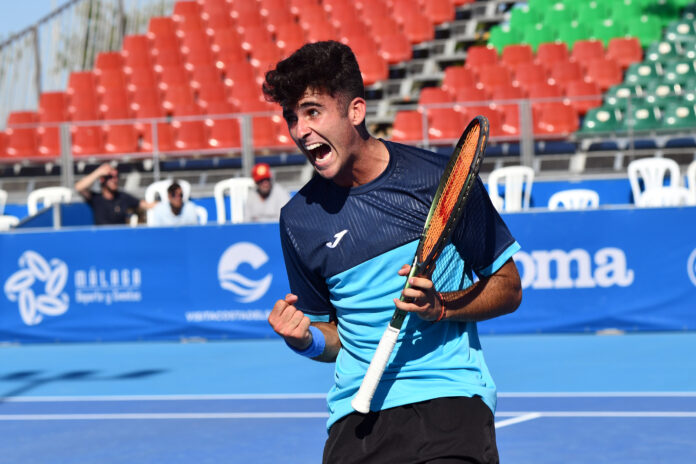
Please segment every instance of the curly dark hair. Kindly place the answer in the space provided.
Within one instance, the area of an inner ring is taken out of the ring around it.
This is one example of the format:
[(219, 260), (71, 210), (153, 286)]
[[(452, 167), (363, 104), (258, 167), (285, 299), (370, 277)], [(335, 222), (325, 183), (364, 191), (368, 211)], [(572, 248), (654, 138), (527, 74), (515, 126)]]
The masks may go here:
[(304, 45), (287, 58), (277, 63), (276, 67), (265, 74), (265, 81), (263, 85), (263, 90), (266, 100), (277, 103), (285, 109), (294, 107), (308, 88), (316, 89), (343, 100), (346, 107), (356, 97), (364, 98), (365, 92), (361, 73), (355, 56), (348, 46), (336, 41), (323, 41)]

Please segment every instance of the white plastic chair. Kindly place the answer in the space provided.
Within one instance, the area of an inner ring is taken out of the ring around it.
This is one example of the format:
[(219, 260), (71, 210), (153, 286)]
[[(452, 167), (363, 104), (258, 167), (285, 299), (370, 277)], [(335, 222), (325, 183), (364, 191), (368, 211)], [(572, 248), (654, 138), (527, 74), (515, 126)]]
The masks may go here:
[(696, 160), (691, 162), (688, 167), (686, 173), (686, 178), (687, 186), (689, 190), (690, 194), (690, 204), (696, 205)]
[(0, 231), (5, 231), (11, 229), (11, 228), (16, 226), (19, 222), (19, 218), (9, 215), (0, 215)]
[[(637, 206), (642, 204), (641, 196), (650, 189), (661, 189), (665, 186), (664, 181), (667, 174), (669, 174), (670, 180), (669, 187), (678, 187), (680, 184), (680, 174), (679, 165), (673, 160), (667, 158), (653, 157), (631, 161), (628, 166), (628, 175), (634, 199), (634, 202)], [(641, 189), (641, 179), (644, 187)]]
[[(531, 192), (534, 179), (534, 171), (531, 167), (523, 166), (508, 166), (492, 170), (488, 177), (489, 195), (494, 205), (498, 211), (513, 212), (520, 211), (530, 207)], [(499, 184), (502, 182), (504, 186), (504, 197), (501, 197), (499, 191)]]
[(599, 195), (596, 191), (588, 189), (569, 189), (554, 193), (550, 198), (548, 204), (548, 208), (551, 210), (563, 209), (572, 210), (577, 210), (598, 208), (599, 204)]
[(27, 200), (27, 207), (29, 216), (35, 215), (38, 211), (38, 204), (42, 203), (44, 208), (55, 203), (70, 202), (72, 197), (72, 190), (66, 187), (58, 186), (35, 189), (29, 194)]
[(8, 193), (4, 190), (0, 189), (0, 215), (1, 217), (4, 213), (4, 209), (7, 201), (8, 195)]
[[(145, 190), (144, 198), (147, 202), (152, 203), (156, 201), (168, 201), (168, 197), (167, 190), (174, 181), (173, 179), (166, 179), (151, 183)], [(189, 201), (191, 190), (191, 186), (189, 182), (185, 180), (175, 180), (181, 187), (184, 201)], [(146, 211), (146, 220), (147, 224), (152, 224), (152, 210), (150, 209)]]
[(225, 203), (225, 192), (229, 191), (230, 215), (230, 219), (232, 223), (242, 223), (244, 220), (244, 210), (249, 190), (255, 185), (251, 178), (243, 177), (235, 178), (222, 180), (215, 184), (214, 189), (214, 195), (216, 206), (218, 224), (223, 224), (227, 221), (227, 217)]
[(669, 186), (671, 187), (654, 188), (647, 190), (640, 196), (639, 201), (635, 205), (639, 207), (671, 207), (682, 206), (690, 204), (690, 191), (684, 187), (678, 186)]
[(202, 206), (196, 204), (195, 208), (196, 214), (200, 225), (204, 225), (207, 224), (208, 218), (208, 213), (206, 208)]

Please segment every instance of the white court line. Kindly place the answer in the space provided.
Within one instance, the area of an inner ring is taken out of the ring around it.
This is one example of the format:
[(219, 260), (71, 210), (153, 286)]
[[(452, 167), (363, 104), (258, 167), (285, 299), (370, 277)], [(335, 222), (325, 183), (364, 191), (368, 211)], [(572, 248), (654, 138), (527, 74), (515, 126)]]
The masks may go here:
[(125, 413), (103, 414), (8, 414), (6, 415), (0, 414), (0, 422), (5, 421), (58, 421), (81, 420), (170, 420), (217, 419), (303, 419), (328, 418), (328, 413), (310, 412), (271, 412), (267, 413)]
[[(161, 401), (222, 400), (264, 400), (307, 399), (326, 399), (326, 393), (280, 393), (258, 394), (185, 394), (163, 395), (98, 395), (54, 396), (18, 396), (0, 397), (0, 402), (78, 402), (101, 401), (107, 402), (112, 401)], [(682, 392), (504, 392), (498, 393), (498, 397), (509, 398), (571, 398), (594, 397), (600, 398), (627, 397), (696, 397), (696, 391), (684, 391)]]
[(542, 415), (538, 413), (527, 413), (529, 414), (524, 414), (520, 416), (514, 417), (513, 418), (497, 422), (495, 422), (495, 428), (497, 429), (523, 422), (539, 418)]
[[(328, 413), (322, 412), (268, 412), (266, 413), (122, 413), (100, 414), (0, 414), (0, 421), (57, 421), (80, 420), (173, 420), (216, 419), (302, 419), (328, 418)], [(696, 412), (649, 411), (645, 412), (605, 411), (548, 411), (546, 412), (510, 412), (498, 413), (497, 417), (512, 417), (512, 419), (501, 421), (495, 426), (504, 426), (544, 417), (569, 418), (662, 418), (696, 418)]]

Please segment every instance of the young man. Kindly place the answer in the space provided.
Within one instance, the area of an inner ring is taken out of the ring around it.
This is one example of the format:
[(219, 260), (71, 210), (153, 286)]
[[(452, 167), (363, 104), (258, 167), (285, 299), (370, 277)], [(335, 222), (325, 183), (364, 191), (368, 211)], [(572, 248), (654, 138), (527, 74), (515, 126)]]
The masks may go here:
[[(435, 272), (456, 271), (456, 277), (447, 279), (413, 277), (411, 288), (402, 292), (413, 301), (409, 304), (398, 300), (432, 200), (447, 159), (424, 150), (372, 138), (365, 127), (366, 104), (360, 71), (351, 49), (337, 42), (307, 44), (266, 74), (265, 97), (281, 105), (292, 137), (318, 173), (283, 207), (280, 220), (281, 240), (292, 293), (275, 302), (268, 322), (294, 351), (319, 361), (335, 362), (335, 383), (328, 395), (329, 434), (324, 451), (324, 463), (387, 463), (498, 462), (493, 416), (496, 399), (495, 386), (485, 364), (477, 335), (476, 322), (515, 311), (521, 300), (520, 278), (511, 256), (520, 248), (493, 207), (479, 178), (470, 196), (462, 219), (453, 236), (453, 260)], [(409, 313), (372, 403), (372, 412), (362, 416), (349, 406), (396, 306)], [(473, 271), (480, 279), (473, 283)]]
[(244, 210), (244, 222), (253, 222), (278, 221), (281, 208), (286, 204), (290, 197), (287, 191), (279, 184), (273, 182), (270, 166), (266, 163), (257, 163), (252, 170), (252, 178), (256, 185), (256, 189), (249, 193)]
[[(138, 209), (145, 210), (155, 206), (143, 200), (139, 200), (126, 192), (119, 191), (119, 174), (117, 169), (108, 163), (104, 163), (89, 174), (76, 182), (75, 188), (86, 201), (92, 209), (95, 225), (107, 225), (126, 224), (131, 214), (136, 213)], [(95, 193), (90, 190), (91, 186), (97, 179), (100, 183), (100, 193)]]
[(168, 201), (164, 200), (158, 203), (152, 210), (152, 226), (167, 226), (190, 225), (198, 224), (198, 220), (194, 204), (189, 201), (184, 201), (182, 188), (178, 183), (174, 182), (167, 188), (167, 193)]

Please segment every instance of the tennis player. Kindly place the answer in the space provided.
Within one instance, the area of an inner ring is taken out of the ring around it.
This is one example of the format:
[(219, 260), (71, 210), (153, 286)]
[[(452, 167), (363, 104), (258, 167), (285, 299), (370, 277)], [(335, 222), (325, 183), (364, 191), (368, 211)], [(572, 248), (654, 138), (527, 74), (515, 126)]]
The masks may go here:
[[(487, 368), (478, 338), (476, 322), (511, 313), (521, 302), (521, 283), (512, 256), (520, 248), (493, 206), (479, 178), (471, 192), (462, 219), (454, 233), (446, 266), (441, 260), (431, 280), (413, 276), (412, 287), (402, 292), (414, 302), (398, 301), (411, 261), (447, 158), (428, 151), (374, 138), (367, 131), (363, 80), (355, 56), (347, 45), (331, 41), (306, 44), (266, 74), (263, 90), (267, 99), (281, 105), (292, 138), (318, 173), (282, 208), (280, 220), (281, 239), (291, 292), (275, 303), (268, 322), (293, 351), (318, 361), (335, 362), (335, 383), (328, 394), (328, 437), (324, 451), (323, 463), (399, 463), (498, 462), (493, 413), (496, 405), (496, 388)], [(358, 389), (380, 339), (396, 307), (409, 312), (392, 357), (372, 401), (372, 412), (366, 415), (355, 412), (349, 404)]]

